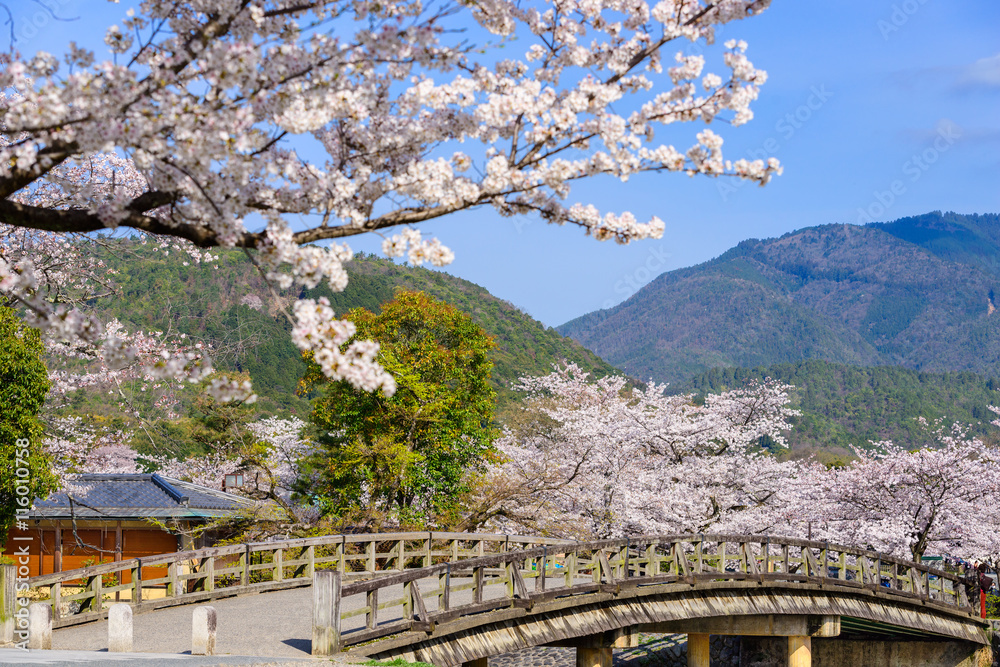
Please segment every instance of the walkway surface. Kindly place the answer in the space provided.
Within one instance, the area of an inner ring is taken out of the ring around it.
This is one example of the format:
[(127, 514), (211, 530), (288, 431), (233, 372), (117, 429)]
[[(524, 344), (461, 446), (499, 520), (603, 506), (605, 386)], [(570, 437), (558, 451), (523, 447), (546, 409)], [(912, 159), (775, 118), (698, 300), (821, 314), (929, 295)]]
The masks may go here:
[(0, 649), (0, 664), (9, 665), (47, 665), (57, 667), (76, 665), (110, 665), (114, 667), (204, 667), (226, 666), (255, 667), (297, 667), (310, 664), (318, 664), (313, 660), (285, 659), (274, 659), (244, 656), (218, 656), (206, 657), (174, 654), (140, 653), (121, 654), (92, 651), (70, 650), (58, 650), (44, 651), (38, 650), (24, 651), (17, 649)]
[[(217, 629), (216, 652), (220, 655), (277, 657), (282, 658), (310, 658), (312, 625), (312, 587), (301, 588), (221, 599), (209, 603), (217, 611)], [(144, 653), (177, 654), (191, 651), (192, 611), (199, 605), (182, 605), (133, 615), (133, 645), (135, 651)], [(107, 649), (107, 621), (96, 621), (90, 623), (58, 629), (53, 632), (53, 650), (100, 651)], [(343, 611), (349, 611), (365, 607), (366, 597), (362, 594), (343, 598)], [(402, 608), (398, 606), (379, 611), (379, 623), (402, 619)], [(341, 628), (345, 633), (364, 627), (366, 617), (362, 614), (345, 620)], [(380, 589), (380, 602), (401, 598), (403, 594), (402, 585)], [(472, 602), (472, 590), (466, 589), (452, 593), (451, 604), (456, 606)], [(503, 596), (506, 590), (500, 583), (484, 586), (484, 599)], [(433, 591), (439, 584), (435, 577), (417, 582), (422, 591)], [(437, 610), (437, 596), (430, 596), (424, 600), (429, 612)], [(468, 578), (454, 578), (451, 585), (457, 587), (470, 583)], [(558, 585), (562, 578), (549, 577), (550, 585)]]
[[(310, 658), (311, 638), (311, 587), (215, 600), (211, 604), (217, 611), (217, 629), (216, 652), (220, 655), (262, 656), (300, 658)], [(175, 654), (191, 651), (192, 615), (196, 605), (184, 605), (133, 615), (133, 645), (135, 652)], [(58, 629), (53, 632), (53, 649), (97, 651), (107, 649), (107, 620)]]

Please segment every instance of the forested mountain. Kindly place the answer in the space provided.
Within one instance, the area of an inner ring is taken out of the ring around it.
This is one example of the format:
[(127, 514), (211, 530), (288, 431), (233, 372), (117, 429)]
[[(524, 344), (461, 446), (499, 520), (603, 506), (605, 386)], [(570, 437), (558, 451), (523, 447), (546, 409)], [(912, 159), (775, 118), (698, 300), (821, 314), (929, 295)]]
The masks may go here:
[(922, 417), (931, 423), (938, 419), (948, 426), (955, 422), (970, 425), (972, 434), (996, 439), (997, 429), (988, 423), (997, 417), (986, 406), (1000, 404), (1000, 380), (965, 372), (931, 373), (896, 367), (879, 366), (862, 368), (816, 360), (747, 369), (739, 368), (716, 368), (693, 378), (677, 389), (701, 394), (718, 392), (740, 386), (748, 380), (769, 377), (796, 386), (792, 393), (792, 405), (803, 413), (792, 420), (796, 426), (787, 435), (791, 450), (801, 452), (818, 449), (848, 452), (848, 445), (867, 447), (871, 441), (893, 440), (897, 444), (913, 447), (930, 443), (930, 439), (917, 418)]
[(662, 274), (622, 304), (578, 318), (558, 328), (636, 378), (680, 383), (713, 367), (753, 367), (817, 359), (858, 366), (895, 365), (927, 372), (972, 371), (988, 376), (1000, 375), (1000, 317), (993, 302), (1000, 282), (1000, 215), (973, 216), (936, 213), (869, 226), (829, 225), (802, 229), (775, 239), (744, 241), (711, 262)]
[[(120, 273), (115, 277), (122, 295), (96, 303), (103, 318), (117, 317), (131, 329), (173, 331), (214, 345), (218, 368), (248, 371), (261, 398), (302, 415), (307, 405), (292, 394), (305, 368), (299, 353), (289, 338), (290, 325), (281, 312), (281, 307), (288, 309), (297, 294), (282, 291), (273, 296), (260, 274), (241, 251), (217, 251), (218, 261), (198, 265), (178, 251), (162, 252), (124, 239), (114, 243), (104, 259)], [(359, 256), (347, 265), (349, 284), (345, 292), (333, 293), (324, 285), (300, 294), (305, 297), (327, 296), (338, 315), (358, 306), (377, 312), (381, 304), (391, 299), (396, 289), (421, 290), (467, 313), (495, 339), (493, 382), (503, 399), (510, 397), (509, 383), (522, 375), (539, 375), (549, 372), (552, 364), (565, 358), (601, 375), (615, 370), (591, 352), (475, 284), (441, 272), (405, 266), (371, 256)], [(246, 295), (258, 295), (264, 306), (258, 311), (240, 302)]]

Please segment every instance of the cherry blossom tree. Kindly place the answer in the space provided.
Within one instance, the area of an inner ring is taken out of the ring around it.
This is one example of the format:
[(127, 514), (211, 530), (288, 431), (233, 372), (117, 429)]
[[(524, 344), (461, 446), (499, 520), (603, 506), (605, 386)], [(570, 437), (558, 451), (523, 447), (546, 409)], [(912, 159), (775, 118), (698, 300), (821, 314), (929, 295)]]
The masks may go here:
[(626, 378), (610, 376), (593, 381), (575, 365), (567, 365), (544, 377), (522, 379), (519, 388), (528, 394), (525, 406), (528, 417), (506, 431), (497, 444), (506, 460), (483, 485), (473, 513), (477, 522), (491, 521), (544, 532), (604, 537), (614, 535), (739, 529), (751, 532), (767, 532), (778, 519), (788, 478), (795, 472), (796, 464), (780, 462), (755, 445), (765, 434), (779, 443), (795, 411), (788, 408), (787, 386), (768, 381), (707, 398), (701, 405), (690, 395), (666, 395), (664, 386), (651, 383), (643, 389), (629, 387)]
[(162, 455), (140, 455), (130, 444), (134, 437), (132, 432), (84, 422), (80, 417), (58, 418), (42, 444), (63, 489), (72, 493), (81, 489), (74, 476), (81, 473), (137, 474), (155, 471), (172, 478), (187, 481), (218, 489), (228, 474), (242, 474), (244, 485), (231, 489), (235, 493), (269, 503), (277, 508), (284, 523), (310, 522), (316, 516), (313, 510), (293, 500), (293, 485), (302, 473), (300, 463), (313, 452), (313, 444), (301, 434), (306, 423), (296, 418), (286, 419), (272, 417), (247, 424), (242, 437), (225, 448), (218, 448), (205, 455), (176, 459)]
[[(339, 0), (202, 0), (167, 4), (146, 0), (137, 13), (130, 10), (104, 35), (111, 61), (71, 42), (65, 54), (11, 55), (0, 73), (0, 223), (21, 229), (80, 234), (123, 228), (188, 242), (192, 247), (245, 247), (266, 276), (280, 286), (314, 286), (324, 279), (336, 290), (344, 289), (350, 249), (337, 240), (364, 233), (385, 233), (385, 254), (443, 266), (453, 254), (437, 240), (426, 240), (412, 225), (462, 210), (491, 206), (502, 215), (533, 213), (552, 223), (576, 225), (597, 239), (622, 242), (662, 236), (665, 224), (656, 217), (643, 223), (627, 212), (600, 212), (592, 205), (568, 202), (575, 182), (602, 174), (625, 180), (638, 172), (663, 171), (747, 179), (763, 185), (781, 169), (776, 160), (725, 160), (720, 135), (705, 127), (685, 150), (656, 139), (656, 131), (678, 122), (745, 124), (766, 74), (748, 61), (746, 42), (729, 40), (721, 56), (724, 76), (707, 70), (703, 55), (684, 55), (683, 42), (714, 43), (717, 26), (762, 13), (769, 0), (551, 1), (526, 4), (503, 0), (428, 5), (412, 0), (371, 3)], [(344, 346), (355, 331), (322, 300), (295, 303), (293, 340), (313, 354), (327, 375), (367, 390), (395, 391), (392, 379), (375, 361), (377, 349), (362, 340)], [(39, 326), (54, 330), (57, 338), (106, 345), (110, 356), (128, 356), (129, 346), (103, 337), (102, 325), (65, 302), (53, 303), (40, 296), (39, 266), (31, 255), (17, 262), (0, 259), (0, 289), (24, 303)], [(165, 377), (200, 372), (208, 361), (183, 357), (159, 370)], [(666, 49), (675, 48), (674, 66), (664, 67)], [(486, 32), (492, 41), (468, 40)]]
[(51, 464), (51, 468), (64, 488), (71, 475), (86, 473), (136, 474), (143, 471), (139, 453), (129, 445), (134, 436), (130, 431), (85, 421), (81, 416), (55, 418), (48, 426), (43, 444), (43, 448)]
[(822, 539), (863, 546), (919, 560), (928, 551), (970, 558), (996, 558), (1000, 551), (1000, 520), (996, 512), (996, 499), (1000, 493), (1000, 452), (967, 434), (958, 424), (946, 429), (938, 424), (929, 427), (931, 443), (910, 450), (888, 441), (873, 443), (870, 449), (855, 448), (856, 459), (842, 468), (827, 469), (817, 464), (805, 469), (797, 481), (797, 497), (801, 500), (794, 512), (799, 522), (812, 521), (813, 535)]

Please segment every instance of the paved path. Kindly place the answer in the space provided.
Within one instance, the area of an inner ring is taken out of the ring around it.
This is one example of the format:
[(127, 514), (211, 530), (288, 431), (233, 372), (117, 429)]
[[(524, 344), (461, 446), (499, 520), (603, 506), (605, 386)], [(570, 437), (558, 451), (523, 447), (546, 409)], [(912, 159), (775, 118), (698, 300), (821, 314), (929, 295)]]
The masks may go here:
[[(311, 638), (311, 587), (216, 600), (211, 604), (217, 610), (217, 654), (306, 658), (310, 656)], [(195, 605), (184, 605), (135, 615), (133, 619), (133, 644), (135, 651), (147, 653), (183, 653), (191, 650), (192, 616)], [(53, 649), (97, 651), (107, 649), (107, 620), (58, 629), (53, 632)]]
[[(222, 599), (210, 603), (217, 611), (217, 653), (233, 655), (308, 658), (311, 650), (312, 589), (307, 587)], [(134, 615), (134, 649), (139, 652), (173, 654), (189, 652), (191, 647), (192, 614), (197, 605), (182, 605)], [(96, 651), (107, 649), (107, 620), (58, 629), (53, 632), (53, 649)], [(366, 601), (365, 596), (361, 594), (343, 598), (343, 611), (364, 608)], [(402, 619), (402, 608), (398, 606), (379, 611), (379, 623)], [(402, 585), (380, 589), (380, 602), (403, 597)], [(364, 627), (366, 617), (362, 614), (345, 620), (342, 626), (343, 633)], [(473, 601), (470, 589), (452, 592), (451, 601), (453, 607)], [(506, 596), (505, 585), (494, 584), (484, 587), (484, 599)], [(435, 577), (418, 581), (421, 591), (428, 592), (437, 589), (438, 581)], [(425, 599), (426, 608), (432, 613), (438, 608), (436, 595)], [(451, 581), (454, 588), (470, 582), (469, 578), (456, 578)], [(551, 577), (549, 586), (561, 585), (563, 579)]]
[(317, 663), (312, 660), (284, 659), (274, 660), (265, 658), (242, 656), (220, 656), (206, 657), (172, 654), (142, 653), (120, 654), (93, 651), (67, 650), (42, 651), (38, 650), (24, 651), (17, 649), (0, 649), (0, 664), (27, 665), (47, 665), (57, 667), (76, 665), (111, 665), (115, 667), (204, 667), (226, 666), (257, 667), (297, 667)]

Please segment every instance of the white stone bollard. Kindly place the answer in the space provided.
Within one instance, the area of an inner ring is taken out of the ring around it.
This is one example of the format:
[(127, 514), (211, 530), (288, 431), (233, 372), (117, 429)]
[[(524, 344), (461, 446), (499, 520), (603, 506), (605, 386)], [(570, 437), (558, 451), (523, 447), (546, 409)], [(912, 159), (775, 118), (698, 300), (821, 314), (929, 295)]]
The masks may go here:
[(33, 603), (29, 605), (28, 649), (51, 649), (52, 645), (52, 607), (45, 603)]
[(133, 614), (131, 606), (126, 603), (117, 603), (110, 606), (108, 614), (108, 652), (133, 652)]
[(217, 619), (217, 614), (215, 608), (211, 606), (202, 606), (195, 609), (193, 613), (192, 638), (192, 655), (205, 655), (210, 656), (215, 654)]
[(0, 646), (9, 643), (13, 643), (15, 639), (16, 611), (16, 565), (0, 565)]

